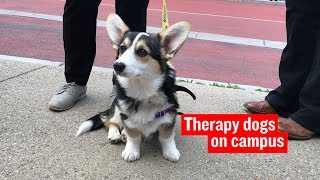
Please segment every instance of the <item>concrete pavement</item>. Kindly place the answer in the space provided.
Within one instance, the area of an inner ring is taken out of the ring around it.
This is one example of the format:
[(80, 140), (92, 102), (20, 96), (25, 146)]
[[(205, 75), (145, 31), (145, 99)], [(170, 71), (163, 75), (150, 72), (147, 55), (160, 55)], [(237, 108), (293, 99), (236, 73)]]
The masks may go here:
[[(320, 164), (320, 150), (319, 137), (308, 141), (289, 141), (289, 153), (284, 155), (250, 154), (251, 155), (237, 154), (230, 155), (222, 154), (207, 154), (207, 137), (186, 137), (180, 135), (180, 128), (177, 129), (176, 142), (181, 154), (181, 160), (177, 163), (171, 163), (162, 157), (159, 143), (143, 143), (141, 150), (141, 159), (135, 162), (128, 163), (121, 159), (121, 155), (124, 145), (112, 145), (107, 142), (105, 129), (88, 133), (76, 138), (75, 134), (79, 126), (83, 121), (102, 110), (106, 104), (106, 98), (111, 90), (111, 73), (94, 71), (91, 76), (88, 85), (87, 97), (78, 103), (70, 110), (58, 113), (50, 111), (47, 107), (47, 103), (55, 91), (64, 83), (63, 66), (59, 64), (44, 63), (40, 64), (24, 63), (0, 59), (0, 66), (0, 166), (0, 179), (318, 179)], [(267, 93), (247, 90), (224, 88), (220, 87), (180, 82), (180, 84), (186, 86), (196, 94), (197, 100), (193, 101), (190, 96), (182, 92), (178, 93), (182, 112), (189, 113), (244, 113), (245, 110), (242, 105), (245, 101), (263, 99)]]

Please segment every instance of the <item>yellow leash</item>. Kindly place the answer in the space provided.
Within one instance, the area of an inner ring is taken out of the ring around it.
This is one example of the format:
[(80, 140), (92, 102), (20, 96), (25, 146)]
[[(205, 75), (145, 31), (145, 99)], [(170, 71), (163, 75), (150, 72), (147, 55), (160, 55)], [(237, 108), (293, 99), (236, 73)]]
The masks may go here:
[(164, 30), (169, 27), (169, 23), (167, 9), (166, 0), (163, 0), (162, 16), (162, 30)]

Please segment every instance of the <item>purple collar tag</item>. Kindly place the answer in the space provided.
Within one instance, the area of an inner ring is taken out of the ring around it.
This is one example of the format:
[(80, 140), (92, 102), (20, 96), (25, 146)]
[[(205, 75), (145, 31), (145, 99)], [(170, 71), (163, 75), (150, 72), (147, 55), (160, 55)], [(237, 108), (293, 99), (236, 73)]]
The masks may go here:
[(167, 113), (171, 111), (172, 110), (171, 106), (170, 108), (168, 108), (159, 112), (158, 111), (155, 115), (155, 118), (159, 118), (163, 116)]

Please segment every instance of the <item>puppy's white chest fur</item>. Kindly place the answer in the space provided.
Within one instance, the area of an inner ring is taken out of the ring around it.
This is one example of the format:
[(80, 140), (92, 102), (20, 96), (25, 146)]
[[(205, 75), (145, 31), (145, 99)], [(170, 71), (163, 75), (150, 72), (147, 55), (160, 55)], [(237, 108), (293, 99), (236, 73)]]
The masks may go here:
[(126, 90), (126, 94), (127, 96), (137, 100), (145, 100), (153, 97), (158, 95), (158, 91), (163, 82), (164, 76), (165, 75), (158, 75), (157, 77), (153, 77), (137, 78), (130, 79), (119, 76), (118, 75), (119, 82), (124, 89)]
[(167, 100), (165, 96), (162, 92), (158, 92), (158, 94), (150, 97), (149, 98), (142, 101), (136, 112), (130, 112), (126, 110), (130, 107), (128, 105), (123, 102), (120, 101), (120, 108), (122, 112), (128, 115), (128, 117), (125, 121), (125, 125), (129, 128), (135, 129), (139, 129), (145, 136), (149, 136), (152, 133), (156, 131), (161, 124), (168, 123), (172, 123), (173, 120), (171, 115), (169, 114), (168, 113), (161, 117), (155, 117), (156, 113), (164, 110), (172, 106), (172, 105), (167, 103)]

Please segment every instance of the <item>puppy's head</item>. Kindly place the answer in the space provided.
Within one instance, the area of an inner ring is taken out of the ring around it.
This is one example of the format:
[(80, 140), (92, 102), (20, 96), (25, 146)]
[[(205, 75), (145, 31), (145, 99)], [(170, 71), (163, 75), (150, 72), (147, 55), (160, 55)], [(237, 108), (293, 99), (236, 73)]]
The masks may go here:
[(164, 73), (166, 68), (166, 63), (176, 54), (187, 38), (191, 26), (186, 22), (176, 23), (160, 33), (156, 34), (150, 34), (142, 32), (130, 32), (128, 27), (117, 14), (109, 14), (107, 21), (107, 31), (111, 40), (113, 48), (117, 53), (117, 59), (114, 64), (114, 69), (117, 74), (121, 76), (130, 78), (133, 77), (153, 77)]

